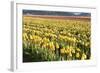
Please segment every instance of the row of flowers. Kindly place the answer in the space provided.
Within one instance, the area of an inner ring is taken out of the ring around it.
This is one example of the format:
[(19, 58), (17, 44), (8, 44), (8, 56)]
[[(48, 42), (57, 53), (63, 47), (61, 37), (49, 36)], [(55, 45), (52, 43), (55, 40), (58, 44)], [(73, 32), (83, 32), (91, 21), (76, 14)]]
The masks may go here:
[[(34, 60), (32, 60), (33, 62), (36, 58), (37, 59), (34, 54), (36, 54), (38, 58), (40, 60), (39, 58), (42, 57), (43, 60), (52, 60), (50, 61), (57, 60), (83, 60), (90, 59), (91, 55), (90, 48), (91, 45), (90, 40), (90, 22), (86, 21), (67, 20), (51, 19), (34, 18), (26, 18), (28, 19), (24, 19), (23, 28), (23, 45), (25, 52), (25, 56), (26, 56), (28, 52), (30, 58), (31, 57)], [(40, 55), (41, 53), (41, 57)]]

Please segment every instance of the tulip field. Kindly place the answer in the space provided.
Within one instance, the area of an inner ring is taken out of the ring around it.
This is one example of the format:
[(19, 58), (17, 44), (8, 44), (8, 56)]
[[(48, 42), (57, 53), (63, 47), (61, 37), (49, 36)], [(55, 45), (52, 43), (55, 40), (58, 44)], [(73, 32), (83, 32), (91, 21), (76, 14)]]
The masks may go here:
[(83, 60), (89, 60), (91, 57), (91, 24), (90, 20), (79, 19), (75, 18), (77, 19), (60, 18), (62, 19), (55, 17), (57, 18), (46, 18), (30, 16), (24, 16), (23, 14), (22, 36), (23, 55), (23, 62), (36, 62), (53, 61), (60, 61)]

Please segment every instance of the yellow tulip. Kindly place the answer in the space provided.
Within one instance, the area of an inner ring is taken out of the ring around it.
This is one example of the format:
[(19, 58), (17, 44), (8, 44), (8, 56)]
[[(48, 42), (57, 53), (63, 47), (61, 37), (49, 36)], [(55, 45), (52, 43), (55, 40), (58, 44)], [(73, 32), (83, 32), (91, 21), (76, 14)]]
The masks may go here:
[(76, 57), (79, 58), (80, 56), (80, 54), (78, 53), (76, 53)]
[(69, 56), (72, 57), (72, 53), (70, 51)]
[(85, 53), (83, 53), (81, 59), (81, 60), (85, 60), (87, 57)]
[(76, 48), (76, 51), (80, 52), (81, 51), (80, 48)]
[(65, 52), (65, 48), (61, 48), (63, 49), (60, 49), (60, 51), (63, 55)]
[(75, 53), (75, 49), (72, 49), (72, 53)]
[(57, 42), (56, 44), (56, 48), (58, 49), (59, 48), (59, 44)]

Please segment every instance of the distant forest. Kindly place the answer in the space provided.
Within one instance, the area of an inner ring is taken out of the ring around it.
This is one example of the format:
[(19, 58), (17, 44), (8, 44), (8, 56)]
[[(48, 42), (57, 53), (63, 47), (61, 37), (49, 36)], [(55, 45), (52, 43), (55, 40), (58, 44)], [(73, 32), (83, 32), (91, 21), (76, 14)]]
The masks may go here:
[(61, 16), (91, 16), (91, 13), (78, 12), (67, 12), (55, 11), (45, 11), (33, 10), (23, 10), (23, 15), (48, 15)]

